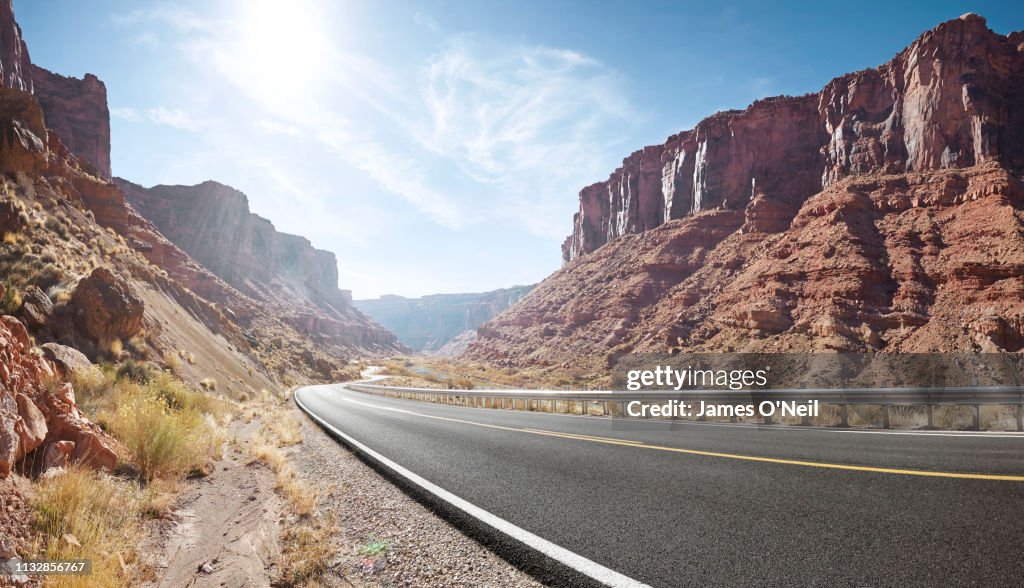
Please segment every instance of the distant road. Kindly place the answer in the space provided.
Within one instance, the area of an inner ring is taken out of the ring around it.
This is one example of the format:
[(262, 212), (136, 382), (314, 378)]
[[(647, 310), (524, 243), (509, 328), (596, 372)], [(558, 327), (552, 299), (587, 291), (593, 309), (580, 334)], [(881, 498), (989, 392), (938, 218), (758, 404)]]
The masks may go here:
[[(296, 393), (297, 402), (365, 454), (424, 495), (416, 479), (466, 509), (492, 517), (489, 522), (549, 550), (551, 569), (562, 569), (561, 561), (609, 584), (665, 586), (718, 585), (1022, 585), (1024, 575), (1024, 436), (1017, 434), (965, 434), (945, 432), (868, 431), (587, 417), (460, 407), (376, 397), (334, 385), (303, 388)], [(548, 581), (573, 584), (581, 577), (555, 574)], [(504, 539), (494, 541), (499, 550), (513, 550)]]

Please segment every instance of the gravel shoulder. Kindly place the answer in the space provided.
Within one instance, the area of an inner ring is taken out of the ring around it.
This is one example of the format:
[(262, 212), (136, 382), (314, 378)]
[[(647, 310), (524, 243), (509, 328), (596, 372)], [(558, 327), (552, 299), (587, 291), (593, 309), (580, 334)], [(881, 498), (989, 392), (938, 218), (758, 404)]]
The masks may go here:
[[(301, 475), (318, 483), (325, 490), (318, 508), (318, 516), (333, 516), (338, 529), (338, 570), (347, 577), (339, 585), (430, 587), (443, 586), (460, 587), (524, 587), (541, 585), (528, 575), (501, 559), (405, 494), (319, 428), (293, 404), (290, 409), (302, 416), (303, 444), (290, 448), (288, 457)], [(366, 553), (386, 544), (386, 550), (375, 557)]]

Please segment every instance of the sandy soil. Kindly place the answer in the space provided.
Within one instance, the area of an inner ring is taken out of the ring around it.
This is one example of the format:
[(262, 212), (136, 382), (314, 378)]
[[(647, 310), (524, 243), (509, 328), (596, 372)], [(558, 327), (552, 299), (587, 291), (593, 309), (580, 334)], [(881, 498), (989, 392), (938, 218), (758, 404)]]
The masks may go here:
[[(284, 409), (301, 418), (304, 442), (284, 450), (300, 476), (315, 486), (321, 498), (315, 516), (323, 521), (333, 517), (337, 530), (333, 537), (337, 546), (327, 584), (336, 586), (471, 587), (506, 587), (539, 586), (537, 582), (464, 535), (398, 489), (319, 429), (293, 404)], [(250, 423), (234, 422), (229, 434), (239, 441), (225, 445), (225, 454), (208, 477), (190, 482), (171, 515), (153, 523), (147, 540), (139, 550), (148, 556), (155, 577), (147, 586), (160, 587), (268, 586), (279, 573), (280, 537), (292, 519), (284, 500), (275, 490), (275, 476), (266, 464), (249, 462), (248, 441), (260, 428), (258, 419)]]
[[(175, 510), (171, 516), (154, 524), (148, 543), (141, 551), (150, 556), (156, 577), (149, 585), (172, 588), (187, 586), (270, 586), (274, 558), (279, 553), (278, 540), (285, 508), (283, 499), (275, 492), (275, 476), (268, 466), (260, 462), (251, 462), (242, 444), (238, 447), (226, 447), (224, 458), (216, 463), (214, 471), (208, 476), (195, 482), (179, 499)], [(249, 428), (237, 423), (233, 432), (247, 436)]]

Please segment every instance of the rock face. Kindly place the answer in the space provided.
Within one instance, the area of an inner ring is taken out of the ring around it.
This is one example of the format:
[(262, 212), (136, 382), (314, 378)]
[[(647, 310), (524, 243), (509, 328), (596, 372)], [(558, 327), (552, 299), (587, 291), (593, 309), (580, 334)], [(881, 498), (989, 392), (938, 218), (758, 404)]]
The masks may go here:
[(30, 70), (31, 64), (27, 47), (23, 39), (20, 27), (15, 20), (13, 12), (13, 0), (0, 0), (0, 82), (5, 87), (32, 93), (32, 80)]
[[(95, 76), (87, 73), (83, 79), (64, 77), (32, 64), (21, 30), (14, 17), (12, 0), (0, 0), (0, 86), (36, 95), (45, 115), (45, 127), (56, 134), (70, 153), (77, 157), (92, 174), (104, 179), (111, 178), (110, 153), (110, 128), (105, 85)], [(47, 136), (35, 134), (45, 144)], [(39, 128), (44, 126), (40, 118)]]
[[(32, 353), (27, 332), (22, 324), (11, 316), (0, 317), (0, 479), (5, 478), (16, 468), (37, 473), (44, 468), (44, 464), (61, 465), (67, 461), (83, 463), (113, 472), (117, 457), (110, 447), (110, 442), (101, 429), (81, 416), (75, 404), (72, 384), (65, 384), (55, 391), (48, 390), (59, 377), (51, 363)], [(54, 447), (65, 449), (69, 456), (64, 460), (48, 459), (47, 455), (54, 452)]]
[(47, 128), (58, 135), (68, 150), (86, 164), (89, 171), (101, 178), (110, 180), (111, 176), (110, 147), (110, 123), (105, 84), (92, 74), (86, 74), (83, 79), (62, 76), (32, 64), (31, 73), (34, 92), (44, 112)]
[(721, 112), (700, 122), (694, 129), (671, 137), (663, 145), (647, 147), (630, 155), (608, 180), (583, 189), (572, 232), (562, 247), (566, 262), (594, 250), (621, 235), (649, 230), (666, 222), (716, 208), (743, 210), (754, 200), (764, 204), (752, 216), (748, 230), (774, 232), (785, 229), (785, 222), (807, 198), (849, 176), (882, 173), (888, 174), (964, 168), (996, 160), (1013, 169), (1024, 165), (1024, 55), (1020, 49), (1021, 33), (1001, 36), (988, 29), (983, 17), (969, 14), (928, 31), (886, 65), (836, 78), (817, 94), (761, 100), (742, 111)]
[(339, 279), (336, 259), (334, 253), (316, 249), (303, 237), (278, 232), (271, 222), (250, 212), (246, 195), (226, 185), (210, 181), (194, 186), (158, 186), (147, 189), (121, 179), (116, 179), (131, 206), (152, 222), (163, 234), (216, 275), (246, 296), (274, 307), (284, 321), (302, 333), (323, 341), (384, 350), (397, 347), (395, 336), (367, 318), (353, 306), (350, 292), (338, 288)]
[(42, 111), (37, 102), (32, 96), (22, 91), (5, 88), (0, 88), (0, 172), (12, 174), (19, 172), (35, 175), (42, 174), (45, 170), (50, 157), (50, 149), (48, 143), (48, 134), (44, 124)]
[(478, 326), (491, 319), (523, 298), (535, 285), (519, 286), (482, 293), (464, 294), (440, 294), (414, 298), (389, 295), (374, 299), (355, 301), (356, 307), (390, 330), (404, 343), (414, 350), (428, 353), (436, 351), (466, 331), (475, 331)]
[(759, 101), (743, 112), (719, 113), (665, 143), (633, 154), (609, 181), (584, 189), (572, 234), (563, 248), (566, 264), (512, 309), (484, 326), (464, 357), (514, 365), (557, 365), (569, 359), (605, 365), (632, 351), (1019, 351), (1024, 349), (1024, 77), (1024, 32), (1003, 36), (988, 30), (982, 17), (967, 15), (928, 31), (887, 65), (838, 78), (817, 95)]

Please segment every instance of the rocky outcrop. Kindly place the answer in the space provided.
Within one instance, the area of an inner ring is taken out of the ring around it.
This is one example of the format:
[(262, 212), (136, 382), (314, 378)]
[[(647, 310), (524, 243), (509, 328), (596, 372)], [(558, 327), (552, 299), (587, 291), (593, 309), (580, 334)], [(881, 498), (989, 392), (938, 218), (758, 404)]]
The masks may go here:
[(211, 181), (194, 186), (157, 186), (148, 189), (121, 179), (116, 179), (131, 206), (155, 225), (160, 232), (217, 276), (245, 295), (273, 309), (285, 322), (304, 334), (322, 342), (380, 350), (397, 349), (399, 345), (392, 334), (366, 317), (353, 306), (350, 292), (339, 289), (337, 261), (333, 253), (316, 249), (303, 237), (278, 232), (270, 221), (251, 213), (246, 195), (226, 185)]
[(1024, 59), (1019, 32), (1005, 37), (989, 30), (983, 17), (969, 14), (928, 31), (886, 65), (837, 78), (818, 93), (800, 97), (781, 97), (758, 101), (745, 110), (722, 112), (702, 121), (692, 130), (670, 137), (665, 144), (645, 148), (630, 155), (607, 180), (583, 189), (571, 234), (562, 246), (566, 262), (593, 251), (621, 235), (645, 231), (670, 221), (715, 208), (743, 210), (754, 200), (759, 204), (745, 230), (777, 232), (807, 198), (849, 176), (957, 169), (997, 161), (1014, 170), (1024, 166)]
[[(27, 332), (22, 324), (11, 316), (0, 317), (0, 478), (5, 478), (17, 467), (28, 473), (39, 474), (44, 464), (55, 465), (78, 462), (109, 471), (113, 471), (117, 458), (108, 439), (101, 429), (84, 418), (77, 409), (71, 384), (57, 384), (59, 376), (50, 362), (31, 352), (31, 343)], [(51, 454), (55, 451), (67, 457), (62, 460)]]
[(588, 363), (602, 369), (630, 352), (935, 351), (1022, 351), (1024, 341), (1024, 32), (1003, 36), (988, 30), (982, 17), (966, 15), (926, 33), (885, 66), (837, 78), (816, 95), (759, 101), (743, 112), (719, 113), (664, 144), (632, 154), (608, 181), (584, 189), (574, 231), (563, 249), (567, 263), (513, 308), (483, 326), (463, 357), (508, 365), (547, 366)]
[(57, 134), (67, 149), (84, 163), (86, 169), (98, 177), (109, 180), (111, 176), (110, 147), (110, 121), (105, 84), (92, 74), (87, 74), (81, 79), (59, 75), (32, 64), (31, 75), (35, 94), (44, 112), (46, 127)]
[(415, 298), (388, 295), (373, 299), (355, 301), (355, 306), (384, 326), (415, 351), (435, 352), (466, 331), (475, 331), (479, 326), (513, 305), (526, 295), (534, 286), (519, 286), (482, 293), (462, 294), (438, 294)]
[(19, 90), (0, 88), (0, 172), (10, 174), (20, 172), (38, 176), (46, 170), (50, 157), (50, 150), (48, 144), (48, 134), (44, 124), (43, 113), (38, 103), (31, 95)]

